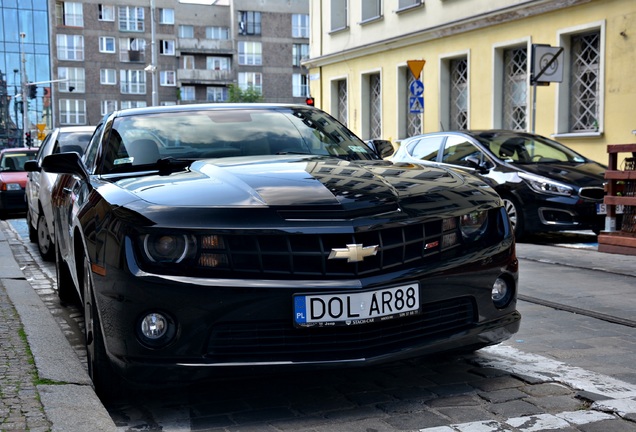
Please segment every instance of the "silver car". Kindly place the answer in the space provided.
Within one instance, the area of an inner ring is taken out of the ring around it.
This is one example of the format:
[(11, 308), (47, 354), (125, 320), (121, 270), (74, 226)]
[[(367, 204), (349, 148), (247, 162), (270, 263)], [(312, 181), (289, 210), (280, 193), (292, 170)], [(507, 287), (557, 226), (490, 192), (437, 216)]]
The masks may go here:
[(32, 242), (37, 242), (39, 251), (44, 260), (54, 261), (54, 233), (53, 214), (51, 204), (51, 191), (58, 174), (42, 172), (40, 166), (45, 156), (52, 154), (73, 151), (82, 155), (95, 129), (95, 126), (69, 126), (54, 129), (46, 137), (42, 143), (34, 161), (28, 161), (24, 169), (29, 172), (26, 184), (25, 197), (27, 204), (27, 224), (29, 228), (29, 237)]

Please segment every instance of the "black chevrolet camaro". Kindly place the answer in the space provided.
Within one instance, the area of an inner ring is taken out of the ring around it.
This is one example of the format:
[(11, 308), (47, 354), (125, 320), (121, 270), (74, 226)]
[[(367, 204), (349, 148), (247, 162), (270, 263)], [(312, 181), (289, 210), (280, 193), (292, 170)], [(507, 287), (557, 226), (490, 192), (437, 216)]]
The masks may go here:
[(233, 371), (281, 368), (367, 365), (447, 351), (471, 351), (506, 340), (519, 329), (520, 315), (516, 309), (518, 266), (510, 223), (500, 196), (482, 180), (459, 169), (384, 161), (376, 152), (383, 148), (380, 141), (373, 150), (345, 127), (320, 109), (300, 105), (239, 104), (215, 104), (139, 108), (112, 113), (98, 126), (82, 158), (76, 153), (54, 154), (43, 159), (43, 170), (60, 174), (53, 190), (58, 291), (63, 302), (79, 301), (84, 306), (89, 370), (98, 393), (109, 397), (125, 384), (145, 384), (199, 380)]

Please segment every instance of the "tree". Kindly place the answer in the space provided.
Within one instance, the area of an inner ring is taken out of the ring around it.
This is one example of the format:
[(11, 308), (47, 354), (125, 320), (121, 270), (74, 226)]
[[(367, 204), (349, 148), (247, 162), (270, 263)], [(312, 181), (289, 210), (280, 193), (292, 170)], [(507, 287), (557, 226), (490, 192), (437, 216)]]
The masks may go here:
[(233, 84), (229, 86), (229, 93), (228, 102), (240, 102), (247, 103), (260, 102), (264, 100), (260, 91), (251, 86), (244, 90)]

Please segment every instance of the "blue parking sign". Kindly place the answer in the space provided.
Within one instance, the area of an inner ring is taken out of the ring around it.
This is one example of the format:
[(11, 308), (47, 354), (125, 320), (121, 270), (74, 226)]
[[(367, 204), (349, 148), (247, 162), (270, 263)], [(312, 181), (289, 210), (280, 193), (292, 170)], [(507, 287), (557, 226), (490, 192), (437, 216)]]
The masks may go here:
[(409, 97), (409, 112), (412, 114), (420, 114), (424, 112), (424, 100), (423, 96), (413, 96)]

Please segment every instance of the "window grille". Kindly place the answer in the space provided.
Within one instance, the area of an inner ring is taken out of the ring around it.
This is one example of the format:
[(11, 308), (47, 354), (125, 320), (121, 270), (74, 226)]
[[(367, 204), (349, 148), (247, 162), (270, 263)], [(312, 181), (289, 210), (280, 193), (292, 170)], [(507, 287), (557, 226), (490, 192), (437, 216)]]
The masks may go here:
[(504, 101), (503, 114), (503, 125), (505, 129), (523, 131), (527, 128), (527, 50), (524, 48), (515, 48), (504, 51), (504, 80), (503, 97)]
[(596, 32), (572, 36), (571, 52), (570, 123), (570, 132), (598, 132), (599, 86), (600, 44), (600, 32)]
[(468, 125), (468, 67), (467, 58), (455, 59), (450, 62), (451, 81), (450, 102), (451, 113), (450, 122), (450, 128), (456, 130), (467, 129)]
[(340, 80), (337, 85), (338, 99), (337, 119), (344, 125), (347, 126), (347, 102), (348, 98), (347, 91), (347, 84), (346, 80)]
[[(410, 110), (407, 110), (407, 136), (412, 136), (420, 134), (422, 130), (422, 115), (415, 113), (410, 113)], [(407, 102), (411, 96), (410, 92), (410, 88), (411, 84), (416, 80), (408, 68), (404, 71), (407, 75), (408, 84), (405, 89), (406, 95)]]
[(382, 106), (381, 95), (381, 82), (379, 74), (370, 75), (370, 138), (374, 139), (382, 137), (382, 123), (381, 110)]

